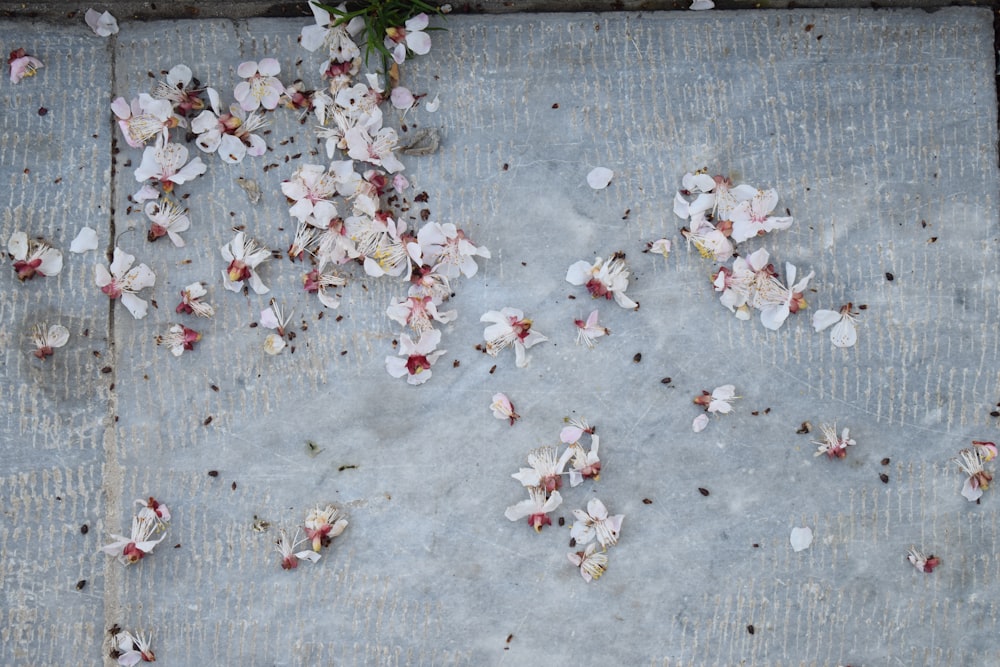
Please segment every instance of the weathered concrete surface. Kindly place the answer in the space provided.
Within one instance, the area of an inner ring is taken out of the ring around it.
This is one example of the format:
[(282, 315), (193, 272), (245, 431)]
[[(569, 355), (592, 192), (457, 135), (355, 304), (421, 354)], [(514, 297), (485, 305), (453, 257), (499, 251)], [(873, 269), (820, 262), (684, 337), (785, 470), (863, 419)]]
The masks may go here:
[[(219, 250), (239, 224), (275, 251), (287, 247), (294, 228), (278, 186), (302, 161), (325, 162), (322, 144), (286, 110), (273, 115), (268, 155), (232, 167), (203, 154), (209, 173), (184, 188), (193, 223), (184, 249), (145, 241), (146, 218), (128, 202), (140, 153), (119, 141), (113, 168), (109, 100), (148, 91), (164, 70), (182, 61), (230, 101), (239, 61), (274, 56), (282, 63), (282, 79), (317, 84), (320, 58), (296, 46), (300, 20), (125, 23), (115, 42), (97, 40), (79, 27), (56, 29), (24, 47), (42, 56), (48, 68), (15, 88), (6, 83), (0, 171), (10, 196), (2, 237), (24, 226), (65, 248), (85, 221), (157, 271), (156, 306), (139, 322), (92, 286), (97, 254), (70, 256), (60, 277), (19, 285), (8, 270), (1, 305), (5, 326), (2, 522), (3, 664), (94, 664), (108, 625), (154, 630), (158, 659), (167, 664), (517, 664), (796, 665), (989, 664), (996, 661), (997, 514), (991, 490), (978, 507), (959, 496), (961, 477), (949, 459), (972, 439), (994, 439), (998, 352), (996, 116), (990, 12), (949, 9), (938, 13), (845, 11), (452, 17), (428, 56), (403, 67), (404, 84), (442, 99), (441, 111), (386, 112), (390, 125), (440, 128), (442, 149), (432, 156), (403, 158), (414, 186), (434, 220), (456, 223), (493, 252), (474, 278), (455, 281), (456, 322), (443, 329), (445, 354), (427, 385), (415, 389), (387, 376), (382, 365), (400, 331), (383, 310), (405, 284), (366, 277), (353, 266), (340, 311), (329, 311), (301, 290), (302, 267), (276, 258), (261, 271), (274, 296), (295, 310), (296, 352), (269, 358), (257, 320), (268, 298), (223, 291)], [(843, 352), (811, 329), (807, 310), (776, 333), (731, 318), (706, 281), (714, 265), (684, 249), (670, 205), (682, 173), (702, 167), (778, 191), (797, 224), (746, 248), (769, 247), (774, 261), (816, 271), (809, 308), (864, 304), (859, 344)], [(554, 443), (566, 415), (583, 415), (598, 426), (604, 468), (600, 481), (564, 491), (566, 528), (553, 525), (539, 534), (502, 516), (523, 494), (511, 475), (535, 446)], [(604, 579), (587, 586), (566, 560), (572, 511), (595, 495), (627, 519)], [(352, 522), (321, 562), (284, 573), (272, 548), (276, 528), (299, 525), (310, 505), (342, 503)], [(125, 531), (133, 499), (153, 494), (175, 513), (166, 539), (151, 557), (128, 570), (96, 553), (111, 532)], [(617, 250), (628, 253), (638, 312), (591, 300), (562, 279), (570, 263)], [(506, 306), (521, 307), (552, 340), (529, 351), (530, 367), (516, 370), (510, 351), (493, 360), (473, 349), (482, 339), (481, 312)], [(847, 425), (859, 443), (844, 462), (813, 459), (809, 436), (794, 433), (803, 420)], [(691, 396), (730, 381), (742, 396), (734, 412), (693, 435)], [(74, 332), (70, 343), (44, 364), (29, 356), (24, 334), (36, 316), (63, 321)], [(179, 289), (197, 279), (208, 283), (216, 318), (196, 321), (173, 313)], [(197, 349), (176, 360), (152, 341), (177, 320), (204, 332)], [(575, 345), (572, 321), (597, 306), (612, 334), (591, 351)], [(508, 392), (523, 418), (513, 428), (492, 418), (487, 407), (495, 391)], [(923, 576), (903, 561), (910, 544), (939, 555), (945, 564)], [(811, 525), (817, 538), (808, 552), (792, 553), (787, 534), (796, 525)], [(590, 191), (585, 174), (599, 164), (617, 172), (608, 190)], [(665, 235), (678, 245), (669, 260), (640, 253), (646, 242)], [(234, 180), (241, 175), (259, 182), (264, 200), (252, 206)], [(3, 41), (24, 39), (24, 24), (6, 24)], [(254, 515), (272, 522), (268, 532), (253, 532)], [(60, 68), (70, 52), (85, 67)]]

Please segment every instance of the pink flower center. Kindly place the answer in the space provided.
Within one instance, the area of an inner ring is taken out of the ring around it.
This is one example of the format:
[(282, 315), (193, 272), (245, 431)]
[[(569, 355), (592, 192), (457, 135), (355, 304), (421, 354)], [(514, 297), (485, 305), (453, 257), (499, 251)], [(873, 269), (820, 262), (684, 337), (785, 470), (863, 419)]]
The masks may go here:
[(18, 279), (23, 281), (24, 280), (33, 278), (36, 272), (40, 275), (45, 275), (40, 271), (36, 271), (42, 262), (41, 258), (37, 258), (29, 261), (19, 260), (14, 262), (13, 266), (17, 274)]
[(596, 278), (592, 278), (586, 283), (586, 287), (592, 296), (592, 297), (597, 298), (603, 297), (609, 299), (613, 296), (605, 284)]
[(101, 288), (101, 291), (113, 299), (120, 297), (122, 293), (122, 290), (115, 280), (111, 280), (113, 281)]
[(410, 375), (415, 375), (430, 368), (430, 364), (426, 356), (422, 355), (412, 355), (408, 358), (406, 366), (407, 370)]
[(123, 555), (129, 563), (134, 563), (142, 559), (146, 555), (142, 550), (138, 549), (134, 542), (129, 542), (123, 550)]
[(540, 532), (543, 526), (547, 525), (551, 525), (551, 519), (544, 513), (536, 513), (538, 514), (533, 514), (528, 517), (528, 522), (536, 532)]
[(242, 260), (234, 259), (229, 265), (227, 269), (228, 275), (232, 282), (236, 282), (248, 279), (251, 274), (251, 270)]

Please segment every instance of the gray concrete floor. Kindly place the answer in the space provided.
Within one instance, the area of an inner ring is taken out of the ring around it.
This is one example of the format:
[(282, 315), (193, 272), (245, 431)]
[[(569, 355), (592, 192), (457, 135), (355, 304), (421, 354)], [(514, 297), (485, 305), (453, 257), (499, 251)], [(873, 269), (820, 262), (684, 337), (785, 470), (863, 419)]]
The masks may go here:
[[(283, 665), (319, 664), (982, 665), (1000, 663), (997, 641), (998, 517), (993, 489), (976, 506), (958, 495), (963, 479), (950, 459), (972, 440), (994, 440), (1000, 388), (997, 290), (997, 127), (991, 11), (958, 7), (939, 11), (828, 10), (452, 16), (428, 55), (403, 66), (403, 84), (441, 100), (441, 111), (386, 112), (388, 126), (439, 129), (442, 148), (432, 156), (404, 157), (408, 179), (429, 199), (404, 213), (417, 226), (424, 207), (435, 221), (456, 223), (493, 253), (474, 278), (457, 280), (451, 304), (460, 318), (443, 329), (444, 355), (427, 384), (416, 388), (387, 376), (383, 363), (401, 332), (383, 310), (406, 286), (353, 268), (338, 312), (301, 291), (301, 266), (276, 258), (261, 271), (274, 296), (294, 308), (295, 352), (267, 357), (258, 320), (268, 298), (224, 291), (220, 250), (238, 224), (271, 249), (285, 249), (295, 228), (279, 186), (301, 162), (325, 163), (322, 143), (288, 111), (273, 114), (266, 155), (232, 166), (206, 154), (207, 174), (183, 188), (193, 218), (185, 249), (145, 241), (146, 218), (128, 200), (141, 152), (122, 143), (108, 107), (113, 98), (146, 92), (166, 69), (183, 62), (230, 101), (240, 61), (278, 58), (284, 80), (317, 84), (320, 57), (297, 46), (301, 19), (122, 21), (118, 37), (100, 40), (84, 25), (12, 20), (0, 24), (3, 45), (42, 57), (46, 68), (16, 86), (0, 82), (0, 183), (4, 184), (2, 239), (19, 229), (47, 238), (66, 253), (61, 275), (19, 284), (11, 270), (1, 275), (0, 494), (0, 665), (94, 665), (108, 650), (107, 627), (152, 630), (159, 663)], [(734, 318), (717, 302), (707, 278), (716, 266), (685, 248), (671, 202), (684, 172), (703, 167), (779, 192), (796, 225), (746, 246), (815, 272), (807, 309), (776, 332)], [(565, 491), (558, 524), (537, 533), (502, 516), (523, 494), (512, 475), (533, 447), (556, 443), (565, 416), (582, 416), (598, 426), (604, 468), (600, 479)], [(627, 517), (604, 578), (587, 585), (566, 560), (572, 512), (594, 496)], [(300, 525), (308, 508), (330, 501), (346, 508), (352, 524), (319, 562), (283, 572), (272, 546), (278, 528)], [(158, 274), (148, 318), (137, 322), (94, 287), (94, 272), (112, 238)], [(127, 569), (98, 551), (129, 524), (134, 499), (154, 495), (174, 512), (166, 538), (150, 557)], [(619, 250), (627, 253), (638, 312), (595, 301), (563, 280), (570, 263)], [(481, 354), (483, 311), (520, 307), (551, 340), (530, 350), (528, 368)], [(841, 351), (809, 325), (812, 310), (864, 303), (858, 345)], [(847, 425), (859, 443), (842, 462), (816, 458), (801, 422)], [(737, 386), (736, 410), (694, 435), (692, 396), (726, 382)], [(39, 321), (66, 325), (71, 342), (44, 363), (31, 356), (28, 334)], [(180, 288), (204, 280), (217, 317), (195, 321), (173, 313)], [(176, 360), (153, 340), (177, 320), (203, 331), (197, 349)], [(575, 345), (573, 321), (597, 306), (610, 333), (592, 351)], [(512, 427), (491, 417), (488, 405), (497, 390), (509, 394), (523, 418)], [(102, 250), (78, 256), (66, 251), (83, 224), (98, 230)], [(904, 559), (911, 544), (943, 558), (934, 574), (919, 574)], [(794, 526), (811, 526), (816, 538), (809, 550), (793, 553), (788, 536)], [(594, 192), (584, 179), (595, 165), (616, 171), (609, 189)], [(676, 243), (669, 260), (640, 252), (660, 236)], [(240, 176), (258, 181), (264, 198), (254, 206), (235, 181)]]

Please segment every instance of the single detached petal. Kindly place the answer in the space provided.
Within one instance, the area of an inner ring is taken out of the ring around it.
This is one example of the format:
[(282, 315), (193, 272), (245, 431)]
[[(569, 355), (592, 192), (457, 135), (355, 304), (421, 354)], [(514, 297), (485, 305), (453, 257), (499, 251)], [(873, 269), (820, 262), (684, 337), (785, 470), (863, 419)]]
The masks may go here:
[(807, 549), (811, 544), (813, 540), (813, 533), (810, 527), (796, 527), (792, 529), (790, 536), (790, 542), (794, 551), (797, 552)]
[(75, 239), (71, 242), (70, 251), (78, 254), (97, 249), (98, 247), (98, 240), (97, 231), (85, 225), (79, 232)]
[(590, 171), (587, 177), (587, 182), (590, 187), (596, 190), (604, 189), (609, 185), (614, 175), (613, 171), (604, 167), (598, 167)]
[(412, 107), (415, 102), (415, 98), (408, 88), (402, 86), (398, 86), (393, 89), (390, 98), (393, 107), (400, 110), (406, 110)]
[(85, 14), (85, 21), (98, 36), (105, 37), (119, 33), (119, 27), (114, 16), (106, 11), (101, 13), (89, 8)]

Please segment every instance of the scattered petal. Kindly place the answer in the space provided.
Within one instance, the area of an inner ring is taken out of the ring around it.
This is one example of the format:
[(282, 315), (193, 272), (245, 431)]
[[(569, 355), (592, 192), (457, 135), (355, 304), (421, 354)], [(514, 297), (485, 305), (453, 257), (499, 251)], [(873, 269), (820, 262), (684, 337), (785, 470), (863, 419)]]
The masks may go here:
[(75, 239), (71, 243), (70, 252), (80, 254), (89, 251), (98, 249), (98, 240), (97, 231), (85, 225), (79, 232)]
[(606, 188), (610, 183), (614, 175), (613, 171), (604, 167), (598, 167), (590, 171), (587, 177), (587, 184), (593, 189), (598, 190)]
[(790, 536), (790, 542), (794, 551), (797, 552), (807, 549), (811, 544), (813, 540), (813, 533), (810, 527), (796, 527), (792, 529)]

